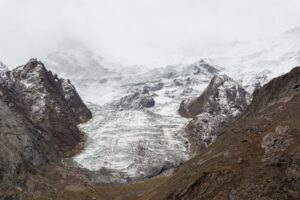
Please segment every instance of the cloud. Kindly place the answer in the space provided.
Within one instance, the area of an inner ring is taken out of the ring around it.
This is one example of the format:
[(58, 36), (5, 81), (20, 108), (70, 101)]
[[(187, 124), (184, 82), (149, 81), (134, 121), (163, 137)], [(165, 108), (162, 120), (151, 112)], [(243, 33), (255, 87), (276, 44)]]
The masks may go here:
[(16, 65), (24, 63), (29, 57), (43, 57), (52, 50), (62, 41), (67, 38), (80, 39), (94, 48), (105, 52), (130, 63), (151, 63), (155, 58), (177, 54), (197, 54), (200, 46), (209, 43), (227, 42), (233, 40), (249, 40), (259, 38), (272, 37), (288, 29), (300, 24), (300, 13), (298, 9), (300, 5), (299, 0), (226, 0), (102, 0), (0, 0), (0, 60), (10, 65)]

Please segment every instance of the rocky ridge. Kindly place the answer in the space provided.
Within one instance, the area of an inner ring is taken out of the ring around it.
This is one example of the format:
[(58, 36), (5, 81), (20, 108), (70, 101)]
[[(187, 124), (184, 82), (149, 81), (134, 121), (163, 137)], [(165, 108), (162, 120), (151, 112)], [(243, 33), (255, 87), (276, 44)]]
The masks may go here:
[(199, 97), (189, 98), (182, 101), (178, 111), (181, 116), (188, 118), (193, 118), (188, 123), (185, 129), (189, 138), (191, 151), (194, 153), (198, 152), (212, 143), (219, 134), (222, 129), (229, 125), (231, 121), (244, 111), (249, 103), (250, 99), (250, 94), (236, 81), (225, 75), (219, 75), (213, 77), (209, 85)]
[[(0, 79), (1, 83), (0, 94), (0, 143), (0, 179), (1, 185), (0, 189), (1, 193), (0, 198), (4, 198), (9, 187), (14, 190), (36, 191), (36, 187), (54, 188), (57, 187), (43, 181), (41, 176), (46, 176), (56, 169), (61, 169), (60, 174), (69, 174), (61, 165), (61, 159), (67, 157), (74, 155), (81, 147), (78, 145), (84, 140), (83, 133), (78, 129), (77, 124), (85, 122), (91, 118), (91, 113), (82, 101), (70, 81), (60, 79), (45, 68), (43, 64), (35, 59), (31, 59), (27, 64), (3, 73)], [(42, 172), (45, 168), (47, 172)]]

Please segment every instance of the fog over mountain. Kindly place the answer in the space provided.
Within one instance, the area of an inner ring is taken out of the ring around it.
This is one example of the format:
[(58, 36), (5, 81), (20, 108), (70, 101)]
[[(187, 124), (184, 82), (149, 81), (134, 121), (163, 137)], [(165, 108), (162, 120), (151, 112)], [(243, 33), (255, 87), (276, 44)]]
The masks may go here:
[(191, 0), (187, 1), (177, 0), (92, 0), (88, 1), (80, 0), (67, 0), (63, 1), (55, 0), (48, 1), (32, 0), (0, 0), (0, 24), (1, 28), (0, 41), (0, 59), (11, 68), (22, 63), (32, 57), (43, 58), (68, 39), (81, 41), (102, 55), (110, 56), (115, 60), (124, 64), (144, 64), (151, 67), (162, 66), (179, 60), (183, 57), (200, 57), (207, 48), (214, 48), (217, 43), (228, 43), (238, 40), (255, 40), (259, 38), (269, 38), (277, 35), (300, 24), (300, 14), (299, 10), (300, 4), (298, 0), (283, 1), (279, 0), (230, 0), (226, 1), (216, 0)]
[(110, 200), (115, 199), (138, 200), (237, 200), (241, 199), (250, 200), (300, 200), (300, 4), (299, 0), (82, 0), (0, 0), (0, 200), (78, 200), (93, 199)]

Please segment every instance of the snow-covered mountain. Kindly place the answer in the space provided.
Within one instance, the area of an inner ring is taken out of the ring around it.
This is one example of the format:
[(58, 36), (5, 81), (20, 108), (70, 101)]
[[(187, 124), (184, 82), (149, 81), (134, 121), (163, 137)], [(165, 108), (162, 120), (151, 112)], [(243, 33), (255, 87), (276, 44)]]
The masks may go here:
[(270, 38), (266, 40), (262, 40), (245, 42), (235, 42), (227, 45), (223, 45), (212, 49), (210, 47), (203, 55), (206, 59), (215, 64), (223, 67), (227, 74), (235, 79), (240, 81), (247, 88), (249, 92), (253, 92), (254, 86), (259, 82), (264, 84), (270, 79), (288, 72), (292, 68), (300, 64), (300, 27), (296, 27), (296, 28), (289, 30), (274, 38)]
[[(117, 89), (120, 85), (132, 82), (132, 80), (137, 80), (138, 74), (143, 73), (149, 70), (147, 67), (141, 65), (127, 66), (126, 67), (120, 64), (112, 62), (98, 55), (90, 49), (80, 43), (76, 43), (73, 45), (66, 45), (51, 53), (44, 59), (45, 64), (53, 71), (68, 79), (72, 80), (78, 89), (81, 96), (85, 97), (86, 101), (99, 104), (109, 103), (111, 99), (122, 96), (121, 90)], [(106, 95), (100, 95), (96, 91), (102, 91), (100, 92)]]
[(45, 60), (47, 67), (57, 73), (71, 80), (86, 103), (93, 113), (93, 119), (80, 127), (87, 133), (86, 148), (73, 159), (83, 167), (93, 170), (109, 169), (115, 178), (106, 181), (136, 180), (157, 175), (164, 171), (175, 167), (189, 158), (190, 154), (187, 148), (187, 141), (184, 130), (187, 120), (178, 115), (177, 111), (182, 100), (191, 97), (199, 97), (214, 76), (220, 73), (227, 74), (234, 79), (250, 93), (277, 75), (282, 74), (300, 63), (300, 28), (296, 28), (268, 41), (260, 41), (248, 43), (238, 42), (228, 45), (223, 45), (213, 49), (207, 49), (197, 62), (191, 63), (184, 63), (157, 68), (149, 68), (142, 65), (126, 66), (111, 62), (97, 55), (92, 51), (81, 46), (69, 49), (64, 49), (51, 53)]

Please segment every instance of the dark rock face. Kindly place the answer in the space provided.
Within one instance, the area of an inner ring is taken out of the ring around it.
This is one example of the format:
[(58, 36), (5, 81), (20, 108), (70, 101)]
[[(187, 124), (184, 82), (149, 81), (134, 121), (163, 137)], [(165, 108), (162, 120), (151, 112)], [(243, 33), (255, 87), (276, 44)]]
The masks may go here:
[(135, 109), (150, 108), (155, 106), (155, 102), (153, 98), (153, 97), (150, 96), (148, 89), (144, 88), (143, 91), (137, 91), (130, 95), (128, 95), (122, 98), (117, 102), (113, 105), (115, 107), (119, 109)]
[(213, 77), (213, 78), (208, 86), (201, 96), (196, 98), (192, 98), (182, 101), (178, 112), (183, 116), (191, 119), (185, 129), (189, 138), (191, 146), (191, 150), (193, 153), (197, 152), (211, 144), (220, 133), (221, 130), (228, 125), (231, 120), (245, 110), (248, 104), (250, 96), (238, 82), (225, 75), (222, 75)]
[(224, 129), (224, 133), (217, 138), (214, 143), (194, 158), (180, 167), (176, 173), (156, 190), (144, 195), (141, 199), (146, 200), (153, 199), (157, 200), (168, 199), (215, 199), (272, 199), (276, 200), (285, 199), (289, 199), (293, 200), (300, 199), (300, 155), (299, 151), (300, 143), (300, 92), (298, 86), (300, 83), (300, 68), (298, 67), (287, 74), (274, 79), (266, 85), (254, 93), (253, 101), (241, 117), (230, 128)]
[(82, 101), (72, 84), (68, 81), (58, 78), (45, 68), (43, 64), (35, 59), (31, 59), (28, 63), (13, 70), (5, 72), (0, 79), (1, 83), (0, 88), (0, 169), (0, 186), (7, 184), (14, 184), (21, 187), (26, 183), (27, 176), (38, 167), (45, 166), (57, 162), (63, 157), (69, 156), (73, 154), (76, 146), (83, 141), (83, 135), (77, 127), (77, 124), (85, 122), (91, 118), (91, 113)]
[[(29, 118), (34, 124), (36, 126), (49, 132), (57, 142), (54, 144), (58, 144), (61, 150), (62, 147), (69, 151), (68, 147), (75, 145), (82, 140), (81, 134), (74, 134), (79, 132), (76, 126), (78, 123), (82, 123), (91, 118), (91, 113), (83, 103), (73, 86), (67, 81), (58, 78), (49, 71), (48, 72), (43, 64), (32, 58), (26, 65), (17, 68), (11, 71), (6, 72), (2, 78), (10, 92), (9, 94), (15, 98), (18, 102), (9, 102), (24, 112), (25, 116)], [(64, 144), (70, 144), (68, 145), (62, 145)]]

